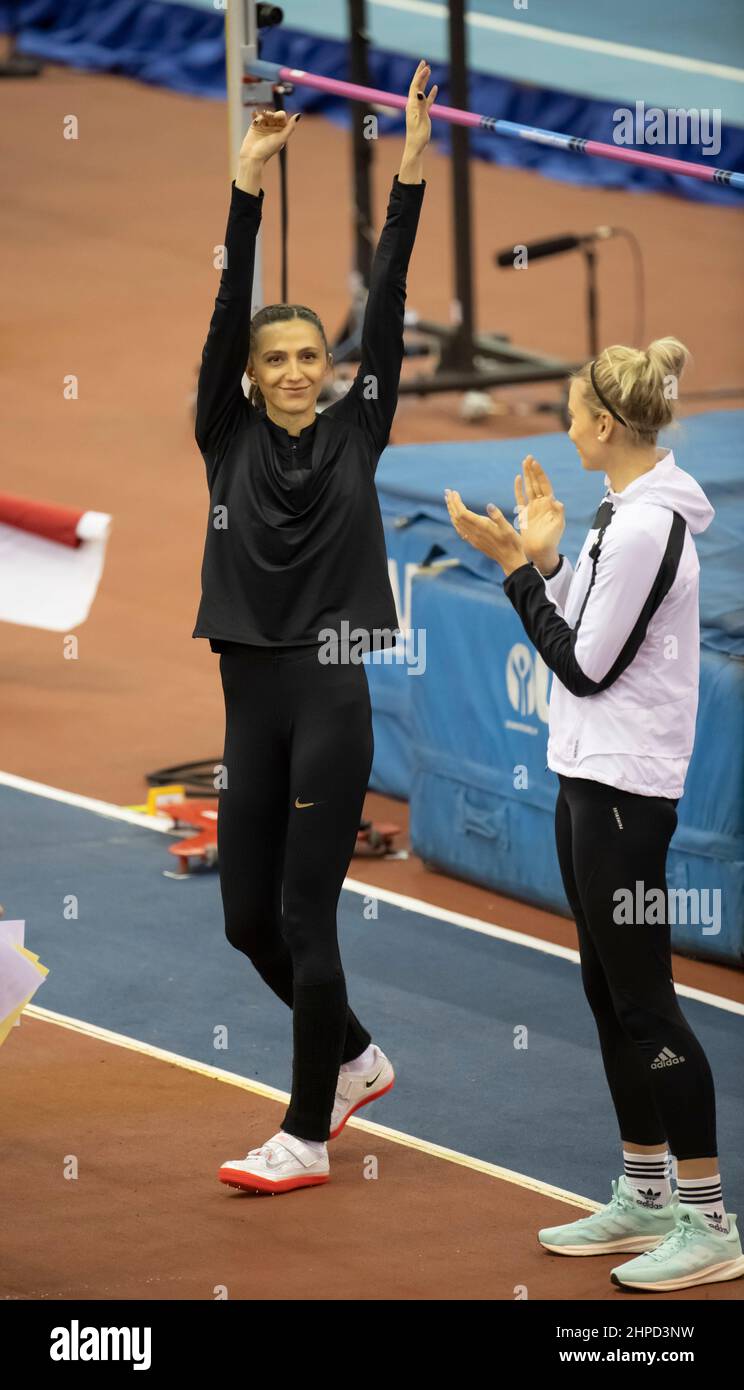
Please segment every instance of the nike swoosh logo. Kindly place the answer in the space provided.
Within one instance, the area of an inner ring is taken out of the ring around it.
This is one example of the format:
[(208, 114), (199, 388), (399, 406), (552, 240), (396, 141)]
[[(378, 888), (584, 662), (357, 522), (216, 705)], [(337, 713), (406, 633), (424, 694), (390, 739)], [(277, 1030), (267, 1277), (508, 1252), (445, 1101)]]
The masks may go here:
[(379, 1077), (381, 1074), (382, 1068), (381, 1071), (377, 1074), (373, 1080), (366, 1083), (366, 1088), (371, 1087)]
[(304, 803), (300, 802), (297, 798), (295, 802), (295, 807), (299, 809), (315, 805), (315, 803), (310, 802)]

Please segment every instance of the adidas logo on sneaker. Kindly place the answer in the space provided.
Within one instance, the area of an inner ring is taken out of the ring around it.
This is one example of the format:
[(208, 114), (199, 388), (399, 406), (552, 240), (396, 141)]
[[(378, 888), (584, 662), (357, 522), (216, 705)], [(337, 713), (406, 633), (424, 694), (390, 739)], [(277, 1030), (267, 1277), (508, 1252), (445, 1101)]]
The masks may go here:
[(680, 1064), (685, 1061), (684, 1056), (678, 1056), (669, 1048), (665, 1046), (651, 1065), (651, 1069), (660, 1069), (664, 1067)]
[(659, 1200), (661, 1195), (659, 1191), (654, 1192), (650, 1187), (649, 1189), (637, 1193), (636, 1198), (637, 1203), (643, 1207), (651, 1209), (661, 1209), (663, 1204)]
[[(709, 1229), (717, 1230), (723, 1235), (729, 1235), (730, 1228), (727, 1220), (724, 1220), (723, 1214), (714, 1212), (711, 1218), (706, 1216), (705, 1219)], [(680, 1212), (679, 1221), (687, 1225), (691, 1224), (690, 1215), (684, 1210)]]

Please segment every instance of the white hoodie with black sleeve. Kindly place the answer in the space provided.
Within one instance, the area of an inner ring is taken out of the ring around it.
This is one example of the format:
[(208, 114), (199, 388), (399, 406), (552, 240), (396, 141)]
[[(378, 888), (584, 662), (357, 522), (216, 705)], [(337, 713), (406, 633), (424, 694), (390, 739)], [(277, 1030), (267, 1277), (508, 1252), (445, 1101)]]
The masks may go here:
[(706, 530), (715, 513), (698, 482), (676, 465), (671, 451), (660, 450), (656, 466), (616, 494), (609, 485), (574, 569), (564, 555), (555, 574), (545, 580), (531, 563), (509, 574), (503, 586), (538, 652), (554, 675), (549, 706), (548, 766), (557, 773), (598, 781), (640, 795), (681, 798), (694, 740), (699, 674), (699, 564), (692, 536)]

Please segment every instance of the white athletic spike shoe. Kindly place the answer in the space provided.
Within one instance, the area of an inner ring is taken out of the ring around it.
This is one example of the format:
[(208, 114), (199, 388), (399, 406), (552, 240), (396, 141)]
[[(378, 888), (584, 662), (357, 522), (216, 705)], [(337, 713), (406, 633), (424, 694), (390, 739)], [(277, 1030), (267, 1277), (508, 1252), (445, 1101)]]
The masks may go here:
[(245, 1158), (226, 1161), (219, 1170), (218, 1179), (227, 1185), (248, 1190), (271, 1193), (282, 1193), (296, 1188), (321, 1184), (329, 1180), (329, 1163), (327, 1151), (320, 1157), (299, 1138), (283, 1133), (274, 1136), (262, 1146), (249, 1152)]
[(335, 1139), (341, 1132), (350, 1116), (365, 1105), (383, 1095), (394, 1086), (395, 1076), (391, 1062), (376, 1044), (372, 1044), (375, 1051), (375, 1059), (368, 1071), (356, 1073), (340, 1071), (330, 1125), (329, 1139)]

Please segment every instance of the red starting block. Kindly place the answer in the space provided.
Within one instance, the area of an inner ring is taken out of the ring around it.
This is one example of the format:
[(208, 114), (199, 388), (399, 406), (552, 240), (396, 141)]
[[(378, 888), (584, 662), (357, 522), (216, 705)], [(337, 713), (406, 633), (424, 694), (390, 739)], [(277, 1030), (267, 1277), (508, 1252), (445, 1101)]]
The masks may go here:
[[(178, 860), (178, 873), (189, 874), (191, 859), (199, 860), (209, 866), (217, 864), (217, 832), (218, 798), (204, 799), (189, 799), (168, 804), (167, 813), (177, 825), (192, 825), (199, 833), (179, 840), (168, 847), (169, 851)], [(382, 857), (394, 851), (393, 838), (400, 833), (400, 827), (392, 823), (378, 823), (363, 820), (357, 834), (354, 855), (364, 857)]]
[(169, 852), (177, 857), (178, 863), (178, 872), (186, 875), (189, 871), (189, 859), (194, 858), (212, 866), (217, 863), (217, 825), (218, 803), (217, 797), (203, 800), (190, 799), (168, 805), (167, 812), (176, 824), (191, 825), (199, 831), (196, 835), (184, 838), (169, 846)]

